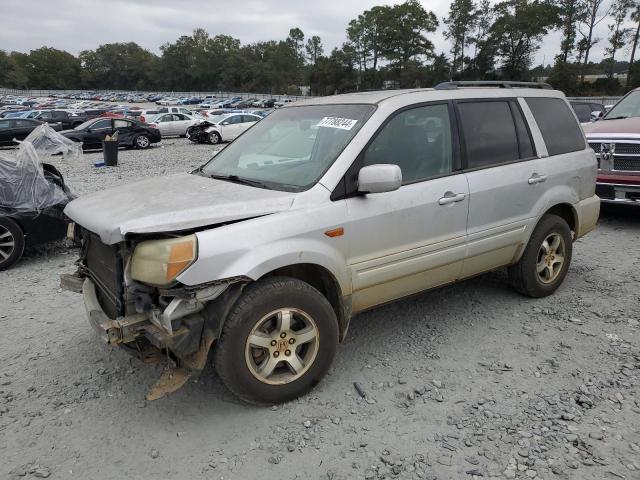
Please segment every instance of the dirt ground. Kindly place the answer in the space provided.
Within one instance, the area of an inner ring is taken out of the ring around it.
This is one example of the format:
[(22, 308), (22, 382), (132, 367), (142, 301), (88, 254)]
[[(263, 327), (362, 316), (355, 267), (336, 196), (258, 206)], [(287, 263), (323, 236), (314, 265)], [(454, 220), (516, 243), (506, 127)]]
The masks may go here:
[[(101, 344), (87, 323), (80, 295), (59, 290), (58, 274), (72, 271), (77, 252), (58, 245), (29, 255), (14, 268), (0, 274), (0, 478), (105, 479), (378, 479), (554, 478), (579, 479), (640, 479), (640, 212), (606, 208), (596, 231), (577, 242), (568, 278), (554, 296), (537, 300), (523, 298), (510, 289), (501, 271), (394, 303), (354, 318), (329, 375), (310, 395), (280, 407), (262, 408), (241, 404), (224, 389), (211, 364), (198, 379), (169, 397), (150, 403), (143, 398), (160, 373), (163, 365), (142, 365), (122, 351)], [(212, 148), (171, 139), (145, 152), (122, 152), (118, 169), (95, 169), (89, 166), (101, 154), (88, 154), (80, 165), (60, 165), (73, 190), (81, 194), (145, 176), (189, 170), (209, 158)]]

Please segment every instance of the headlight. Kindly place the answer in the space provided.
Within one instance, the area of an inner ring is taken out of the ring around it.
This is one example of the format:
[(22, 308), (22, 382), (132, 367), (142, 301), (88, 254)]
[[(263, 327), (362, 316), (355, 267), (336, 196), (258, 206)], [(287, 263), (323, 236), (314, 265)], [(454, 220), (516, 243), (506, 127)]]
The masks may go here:
[(146, 283), (159, 286), (166, 286), (170, 284), (188, 267), (197, 259), (197, 238), (195, 234), (183, 237), (163, 240), (152, 240), (139, 243), (133, 253), (131, 265), (131, 275), (133, 279)]

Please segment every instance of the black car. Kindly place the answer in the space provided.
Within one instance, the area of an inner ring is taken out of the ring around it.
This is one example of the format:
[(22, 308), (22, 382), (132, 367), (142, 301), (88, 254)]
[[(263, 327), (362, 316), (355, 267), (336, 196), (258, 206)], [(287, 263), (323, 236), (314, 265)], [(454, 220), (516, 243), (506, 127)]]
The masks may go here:
[(147, 148), (153, 143), (161, 142), (161, 135), (159, 130), (137, 120), (121, 118), (96, 118), (88, 121), (71, 130), (65, 130), (59, 133), (72, 140), (83, 143), (83, 148), (89, 149), (96, 148), (102, 148), (102, 143), (107, 135), (113, 135), (117, 130), (118, 134), (118, 146), (132, 147), (143, 149)]
[[(44, 123), (38, 120), (30, 119), (10, 118), (12, 119), (0, 119), (0, 146), (14, 146), (15, 144), (14, 139), (19, 140), (24, 140), (31, 132), (35, 128)], [(58, 131), (62, 128), (60, 124), (55, 124), (49, 124), (54, 130)]]
[[(31, 190), (24, 196), (24, 189), (17, 190), (15, 184), (10, 181), (17, 175), (22, 175), (16, 163), (11, 161), (6, 161), (0, 158), (0, 169), (3, 173), (0, 183), (0, 270), (7, 269), (18, 261), (26, 248), (65, 238), (70, 221), (63, 212), (65, 206), (73, 197), (66, 185), (62, 176), (56, 168), (49, 164), (43, 163), (42, 167), (45, 180), (49, 186), (34, 181), (32, 187), (38, 187)], [(37, 209), (34, 204), (32, 211), (23, 207), (32, 200), (29, 197), (34, 195), (37, 190), (37, 200), (43, 204), (43, 208)], [(29, 174), (25, 175), (32, 180), (36, 177)], [(21, 194), (24, 198), (18, 198)]]
[(600, 112), (597, 116), (602, 116), (606, 111), (604, 105), (597, 103), (593, 102), (575, 101), (571, 101), (570, 103), (580, 123), (587, 123), (593, 120), (598, 117), (594, 115), (593, 116), (594, 112)]
[(62, 110), (47, 110), (39, 114), (36, 119), (50, 123), (61, 123), (63, 129), (67, 129), (74, 128), (89, 119), (85, 114), (75, 113)]

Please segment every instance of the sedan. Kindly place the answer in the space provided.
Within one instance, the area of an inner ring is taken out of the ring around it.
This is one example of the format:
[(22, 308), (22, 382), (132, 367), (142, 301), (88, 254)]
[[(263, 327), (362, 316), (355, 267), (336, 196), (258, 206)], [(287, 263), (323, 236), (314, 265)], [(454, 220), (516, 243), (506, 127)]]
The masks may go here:
[(226, 114), (215, 117), (208, 120), (213, 125), (206, 130), (208, 134), (208, 141), (214, 145), (223, 141), (231, 141), (262, 119), (262, 117), (253, 114), (241, 113), (233, 113), (231, 114)]
[(200, 121), (191, 116), (181, 113), (168, 113), (166, 114), (162, 114), (153, 119), (149, 126), (151, 126), (158, 129), (163, 137), (170, 136), (186, 136), (186, 132), (189, 127), (199, 122)]
[[(45, 123), (34, 119), (10, 118), (12, 119), (0, 119), (0, 146), (14, 146), (15, 144), (14, 139), (20, 141), (25, 139), (35, 128)], [(61, 130), (61, 123), (49, 124), (53, 129), (58, 131)]]
[(59, 133), (72, 140), (83, 143), (83, 148), (102, 148), (102, 143), (107, 135), (112, 135), (118, 131), (118, 146), (132, 147), (140, 149), (146, 149), (153, 143), (161, 142), (161, 135), (159, 130), (136, 120), (124, 118), (96, 118), (88, 121), (71, 130), (66, 130)]

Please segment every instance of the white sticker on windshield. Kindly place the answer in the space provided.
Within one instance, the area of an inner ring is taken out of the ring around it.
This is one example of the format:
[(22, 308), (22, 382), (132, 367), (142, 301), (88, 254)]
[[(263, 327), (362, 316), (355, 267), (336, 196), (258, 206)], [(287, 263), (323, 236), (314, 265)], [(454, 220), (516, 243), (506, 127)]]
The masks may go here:
[(356, 124), (358, 120), (335, 117), (325, 117), (315, 126), (319, 127), (323, 127), (336, 128), (346, 130), (351, 130)]

